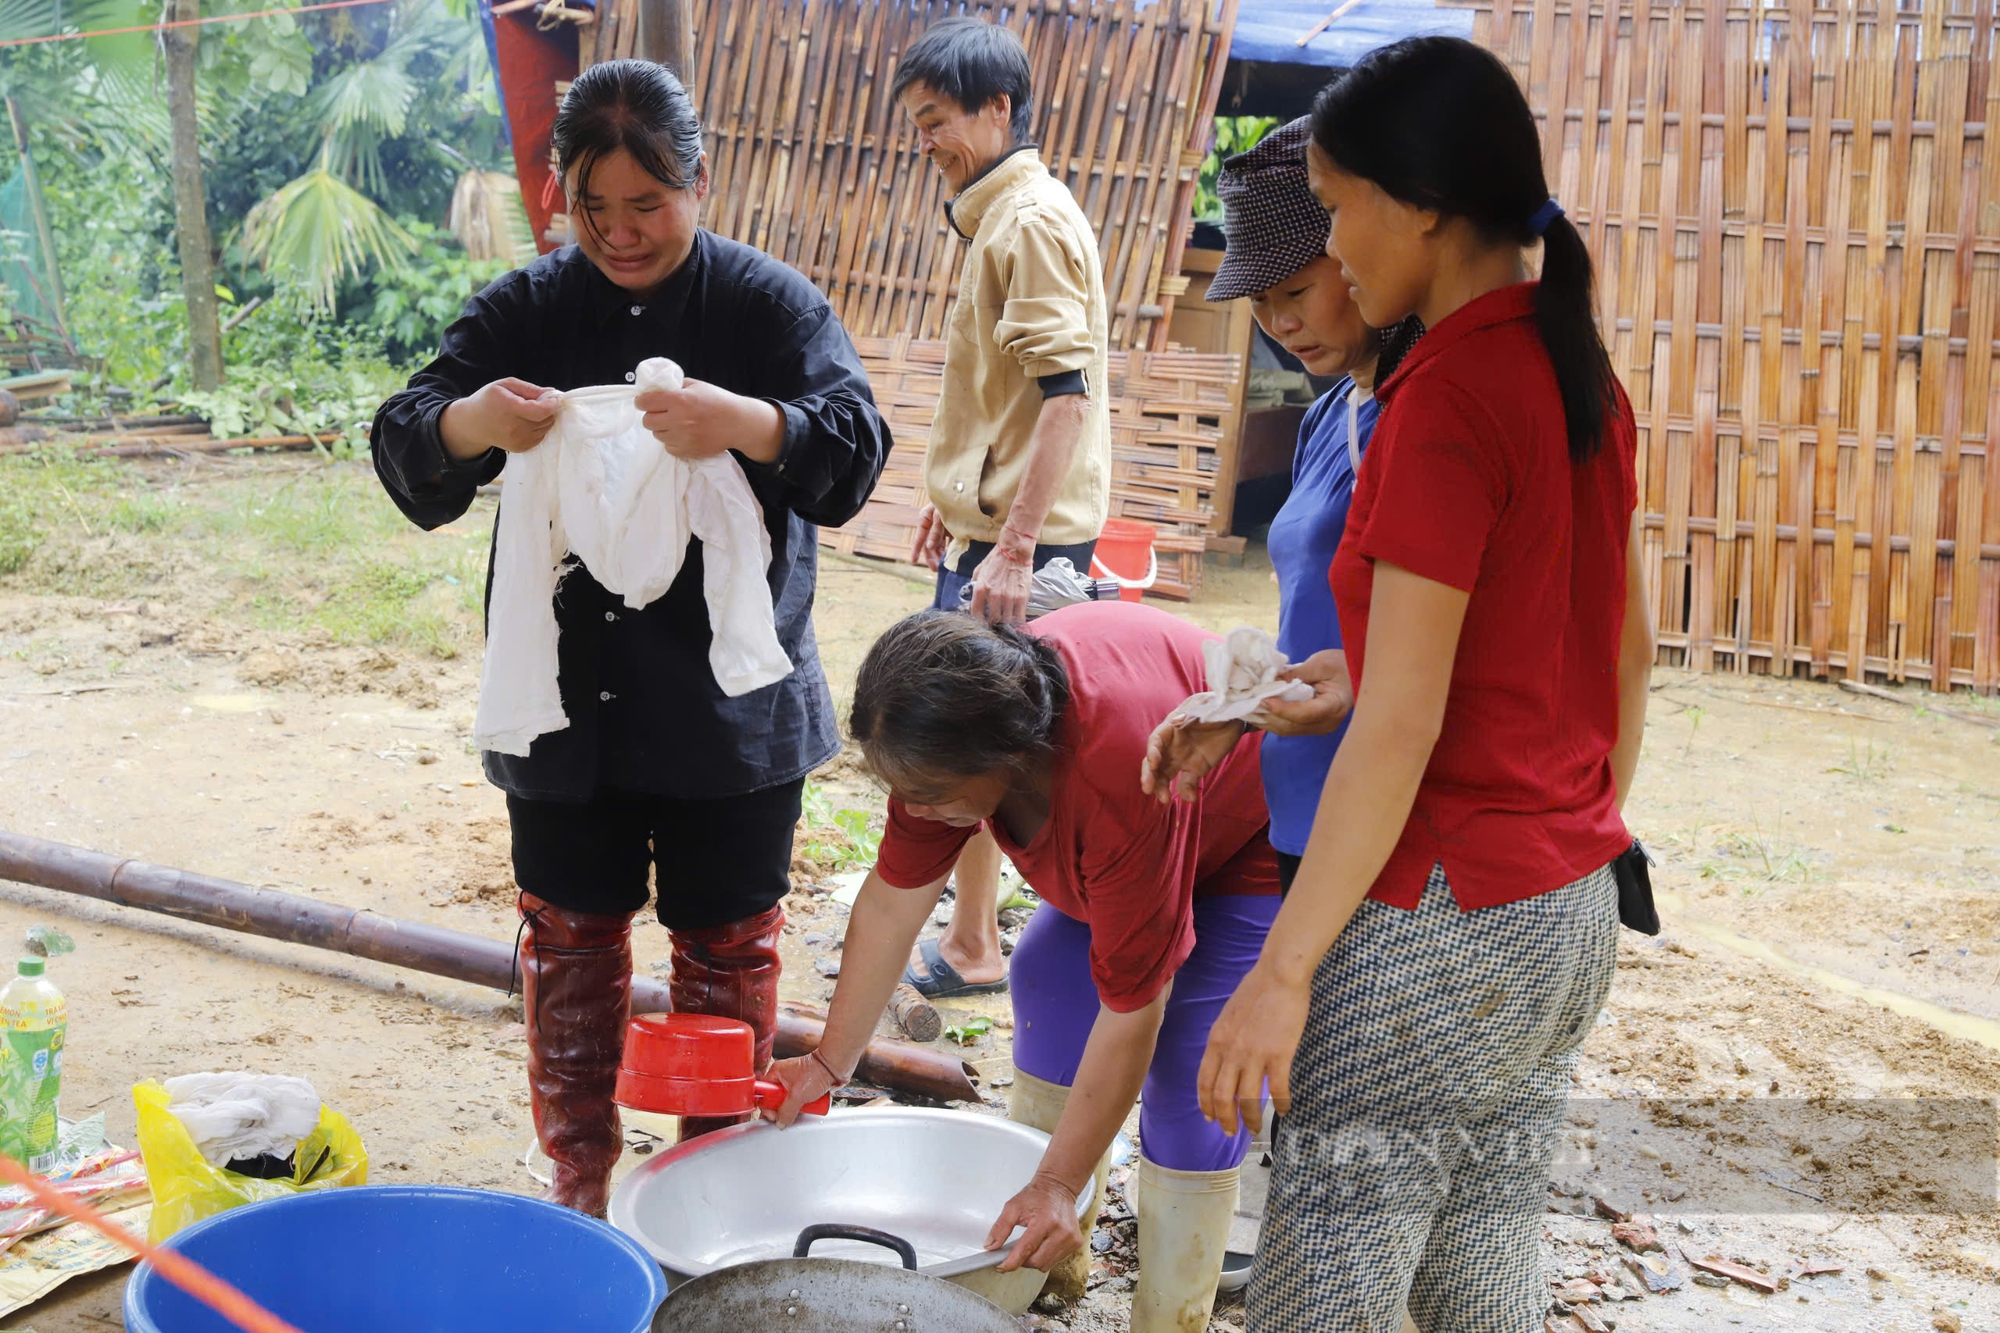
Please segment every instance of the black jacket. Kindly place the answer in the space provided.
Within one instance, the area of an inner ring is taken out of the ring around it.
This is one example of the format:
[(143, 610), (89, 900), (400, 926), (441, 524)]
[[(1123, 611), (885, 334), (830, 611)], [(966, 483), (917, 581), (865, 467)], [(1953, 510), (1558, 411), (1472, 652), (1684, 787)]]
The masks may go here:
[(489, 284), (445, 333), (438, 357), (384, 404), (374, 420), (373, 459), (382, 482), (402, 512), (427, 531), (465, 514), (478, 487), (501, 474), (506, 457), (499, 449), (463, 463), (446, 455), (437, 428), (445, 406), (506, 375), (562, 390), (630, 380), (640, 360), (668, 356), (690, 377), (779, 405), (787, 422), (781, 457), (769, 467), (738, 457), (764, 510), (773, 545), (769, 576), (779, 640), (796, 668), (785, 680), (733, 700), (722, 695), (707, 661), (710, 635), (698, 539), (668, 593), (641, 611), (630, 611), (579, 564), (562, 580), (557, 597), (561, 694), (570, 727), (536, 739), (527, 758), (486, 753), (487, 777), (510, 794), (582, 802), (602, 787), (683, 798), (724, 798), (798, 779), (839, 750), (834, 712), (811, 628), (819, 524), (839, 526), (859, 513), (881, 474), (892, 441), (854, 348), (823, 295), (794, 270), (758, 250), (700, 231), (690, 257), (661, 293), (642, 306), (611, 282), (573, 245)]

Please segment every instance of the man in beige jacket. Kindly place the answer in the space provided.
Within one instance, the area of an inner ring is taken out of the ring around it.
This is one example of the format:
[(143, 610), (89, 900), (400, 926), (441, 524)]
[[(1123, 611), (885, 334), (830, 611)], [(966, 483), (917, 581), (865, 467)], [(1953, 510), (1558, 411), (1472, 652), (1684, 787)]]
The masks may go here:
[[(1085, 574), (1110, 503), (1110, 439), (1106, 393), (1108, 318), (1101, 263), (1090, 223), (1066, 187), (1050, 175), (1027, 136), (1032, 112), (1030, 64), (1020, 40), (1005, 28), (972, 19), (951, 19), (933, 26), (908, 48), (898, 65), (892, 90), (953, 195), (946, 207), (950, 225), (968, 244), (948, 333), (943, 386), (925, 462), (926, 492), (911, 558), (937, 570), (936, 606), (1005, 621), (1024, 621), (1033, 571), (1061, 556)], [(983, 832), (966, 849), (957, 865), (955, 917), (940, 941), (924, 943), (907, 979), (928, 995), (966, 994), (1005, 989), (1005, 972), (996, 922), (1000, 852)]]

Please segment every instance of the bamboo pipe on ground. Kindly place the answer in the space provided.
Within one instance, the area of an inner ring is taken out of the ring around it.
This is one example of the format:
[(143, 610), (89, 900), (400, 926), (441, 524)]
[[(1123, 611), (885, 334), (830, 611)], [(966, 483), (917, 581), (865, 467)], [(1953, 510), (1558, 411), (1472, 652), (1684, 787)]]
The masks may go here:
[[(508, 944), (467, 933), (103, 853), (0, 830), (0, 877), (235, 931), (307, 945), (503, 990), (515, 982), (514, 951)], [(882, 1087), (945, 1100), (979, 1100), (970, 1065), (941, 1053), (905, 1043), (876, 1040), (868, 1046), (855, 1073), (859, 1078)], [(781, 1012), (775, 1044), (779, 1056), (803, 1055), (818, 1045), (824, 1024), (798, 1013)], [(631, 1000), (636, 1013), (671, 1009), (667, 985), (635, 975)]]

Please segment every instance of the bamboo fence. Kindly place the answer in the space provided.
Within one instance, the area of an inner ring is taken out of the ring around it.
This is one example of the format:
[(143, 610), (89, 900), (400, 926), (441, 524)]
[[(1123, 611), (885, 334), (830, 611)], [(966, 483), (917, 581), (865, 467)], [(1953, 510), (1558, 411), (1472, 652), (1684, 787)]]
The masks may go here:
[(1540, 120), (1551, 185), (1585, 235), (1598, 266), (1600, 320), (1637, 413), (1644, 544), (1655, 628), (1666, 657), (1697, 669), (1883, 677), (1994, 692), (2000, 680), (2000, 476), (1994, 475), (2000, 285), (2000, 83), (1994, 76), (1995, 7), (1991, 0), (1709, 0), (1677, 6), (1643, 0), (1481, 0), (1473, 34), (1511, 64)]
[[(695, 53), (688, 85), (706, 126), (713, 187), (703, 225), (791, 263), (826, 291), (849, 332), (857, 336), (942, 337), (964, 247), (944, 219), (944, 186), (889, 92), (900, 50), (934, 22), (963, 13), (1002, 23), (1023, 37), (1033, 66), (1033, 137), (1054, 174), (1069, 185), (1099, 235), (1115, 347), (1167, 348), (1164, 309), (1176, 291), (1199, 167), (1207, 150), (1237, 0), (820, 0), (692, 0)], [(594, 61), (633, 55), (639, 39), (635, 0), (606, 1), (584, 47)]]
[[(1153, 590), (1163, 596), (1186, 600), (1198, 589), (1215, 494), (1220, 487), (1233, 484), (1234, 470), (1226, 450), (1245, 371), (1240, 357), (1184, 352), (1112, 352), (1108, 369), (1112, 443), (1112, 515), (1152, 521), (1160, 573)], [(939, 340), (856, 338), (878, 404), (892, 427), (896, 445), (865, 512), (839, 530), (822, 529), (821, 542), (836, 551), (907, 560), (923, 495), (923, 460), (940, 387), (946, 345)]]

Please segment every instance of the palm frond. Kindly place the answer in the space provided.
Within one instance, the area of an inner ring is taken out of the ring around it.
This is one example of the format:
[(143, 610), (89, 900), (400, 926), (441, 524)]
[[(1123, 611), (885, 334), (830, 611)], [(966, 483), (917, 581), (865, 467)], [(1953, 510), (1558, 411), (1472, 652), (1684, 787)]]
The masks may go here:
[[(160, 49), (155, 33), (138, 32), (88, 38), (84, 42), (91, 65), (103, 73), (115, 75), (128, 82), (150, 81), (154, 78)], [(162, 16), (158, 0), (97, 0), (93, 7), (97, 11), (83, 29), (133, 27), (157, 22)]]
[(400, 270), (417, 247), (414, 239), (374, 202), (341, 179), (323, 156), (316, 167), (257, 204), (244, 220), (242, 239), (245, 252), (267, 272), (305, 288), (320, 307), (331, 309), (341, 277), (360, 274), (374, 264)]
[(116, 21), (132, 8), (132, 0), (6, 0), (0, 6), (0, 40), (15, 40), (52, 35), (65, 31), (82, 31), (105, 26), (125, 26)]
[(350, 134), (363, 127), (386, 139), (403, 134), (410, 108), (419, 90), (400, 60), (391, 60), (386, 56), (352, 66), (331, 76), (313, 96), (314, 109), (330, 137)]

